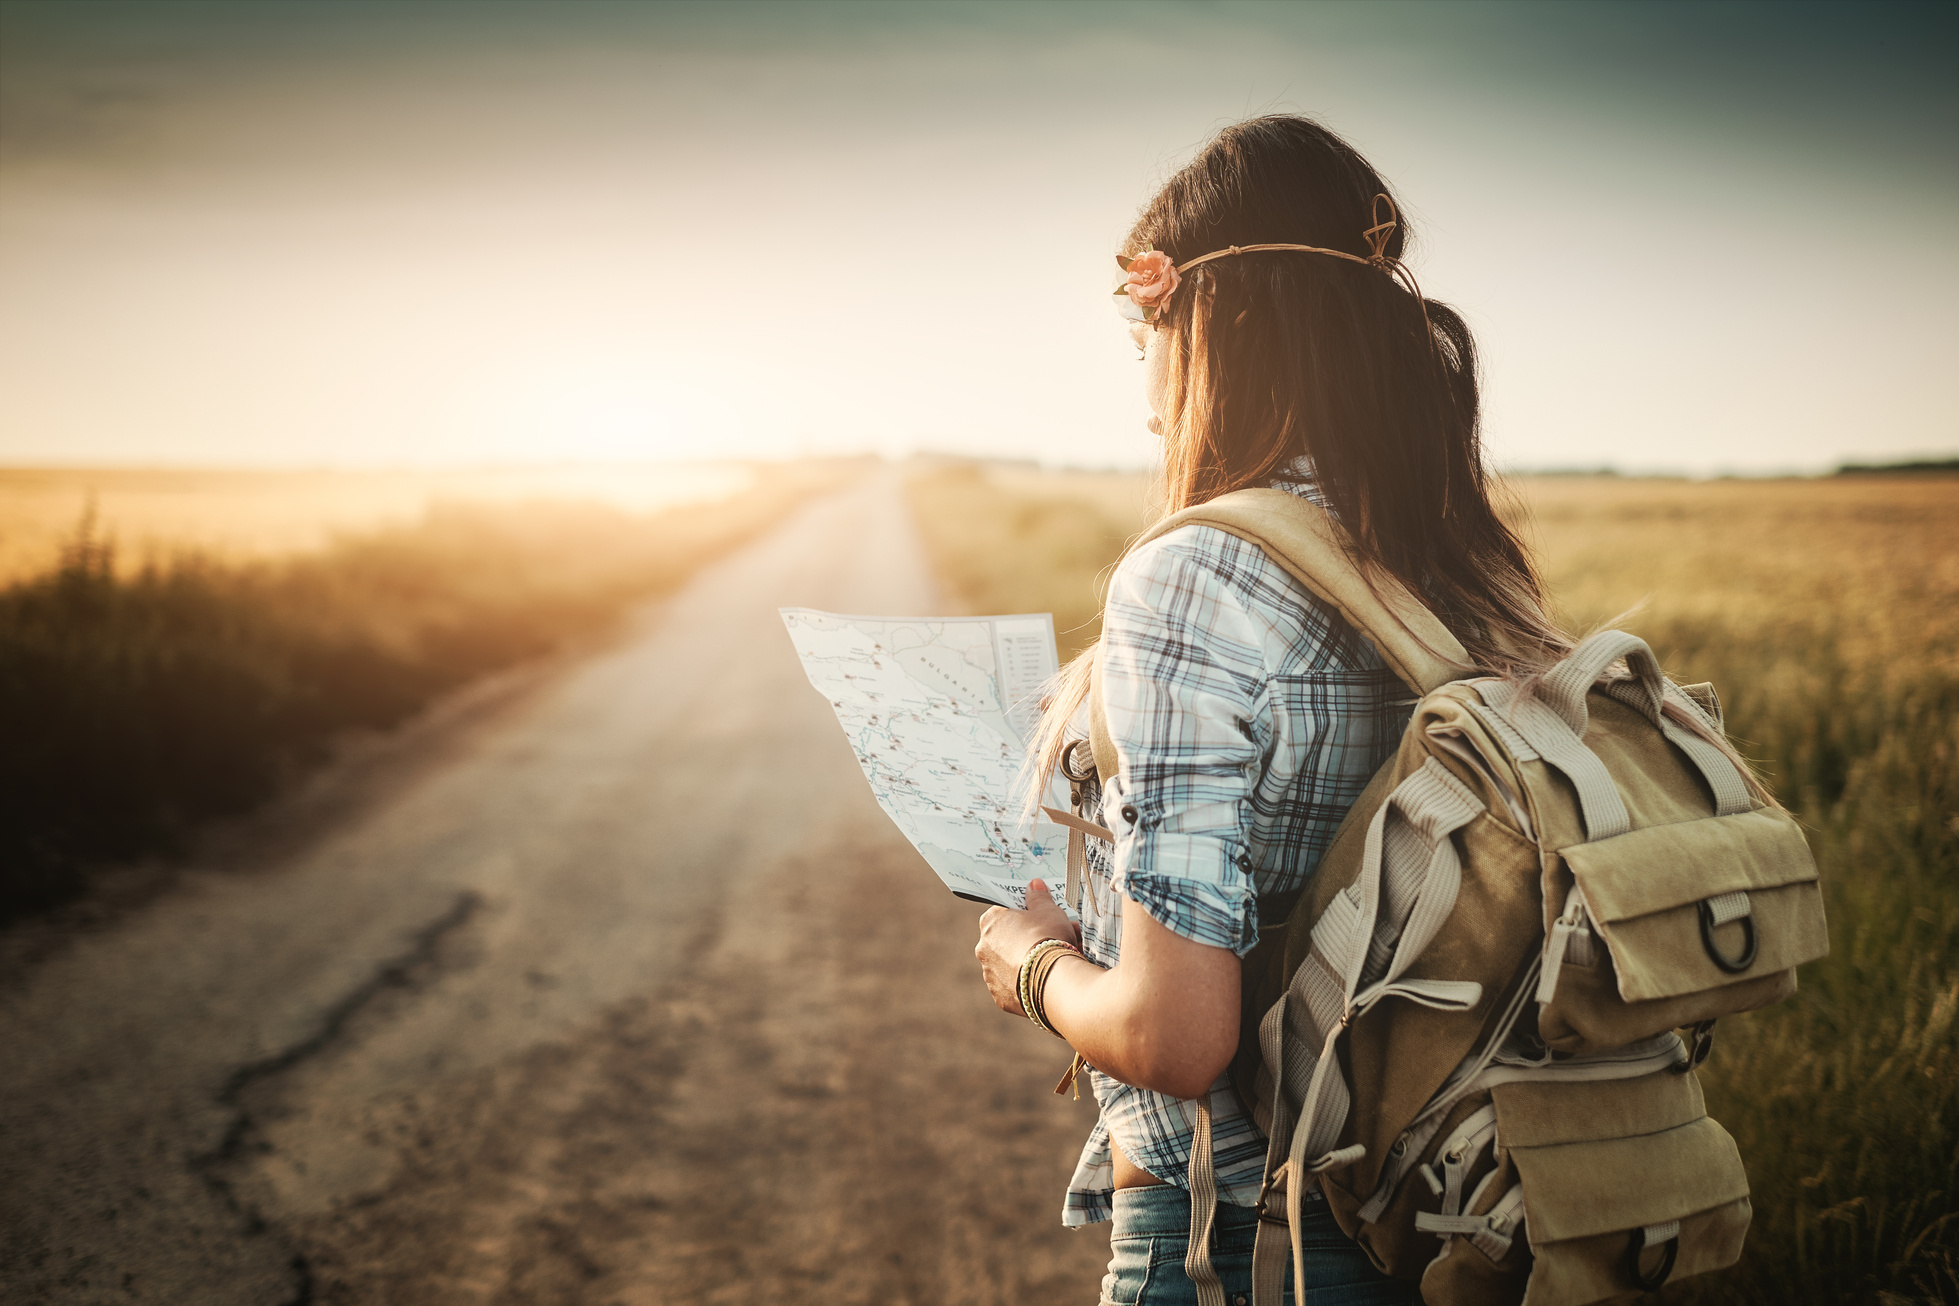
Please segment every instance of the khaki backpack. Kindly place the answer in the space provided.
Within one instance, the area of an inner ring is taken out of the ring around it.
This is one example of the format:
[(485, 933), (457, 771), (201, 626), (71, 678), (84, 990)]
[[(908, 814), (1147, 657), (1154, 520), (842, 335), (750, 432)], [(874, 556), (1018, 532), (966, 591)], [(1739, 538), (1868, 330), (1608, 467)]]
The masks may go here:
[[(1340, 1224), (1388, 1275), (1418, 1280), (1429, 1306), (1514, 1303), (1572, 1306), (1624, 1297), (1735, 1262), (1750, 1219), (1747, 1179), (1733, 1138), (1706, 1114), (1694, 1069), (1709, 1055), (1715, 1020), (1784, 999), (1796, 991), (1795, 967), (1828, 951), (1818, 874), (1801, 830), (1712, 741), (1722, 722), (1712, 687), (1673, 685), (1640, 639), (1613, 629), (1591, 636), (1535, 684), (1461, 675), (1469, 663), (1461, 644), (1399, 585), (1368, 585), (1325, 509), (1279, 489), (1240, 490), (1163, 520), (1144, 539), (1196, 523), (1251, 541), (1371, 640), (1389, 668), (1420, 696), (1398, 750), (1352, 808), (1303, 895), (1260, 901), (1260, 943), (1244, 961), (1244, 1032), (1231, 1080), (1269, 1141), (1254, 1258), (1254, 1306), (1279, 1306), (1289, 1247), (1298, 1283), (1307, 1281), (1296, 1230), (1307, 1186), (1317, 1183)], [(1204, 1306), (1224, 1306), (1208, 1248), (1216, 1198), (1208, 1100), (1198, 1099), (1189, 1178), (1193, 1215), (1187, 1268)], [(1102, 778), (1117, 771), (1097, 678), (1090, 691), (1091, 750)]]

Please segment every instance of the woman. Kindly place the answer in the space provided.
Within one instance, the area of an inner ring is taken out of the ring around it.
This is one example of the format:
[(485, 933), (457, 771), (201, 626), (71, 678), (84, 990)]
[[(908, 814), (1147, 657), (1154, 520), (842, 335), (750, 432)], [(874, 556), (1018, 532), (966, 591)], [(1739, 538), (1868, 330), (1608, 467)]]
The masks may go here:
[[(1021, 965), (1043, 940), (1079, 941), (1079, 953), (1049, 944), (1036, 1009), (1086, 1060), (1100, 1112), (1066, 1196), (1066, 1224), (1114, 1219), (1105, 1303), (1195, 1303), (1185, 1266), (1194, 1098), (1208, 1098), (1219, 1201), (1212, 1259), (1230, 1302), (1246, 1301), (1265, 1142), (1225, 1076), (1239, 1039), (1240, 960), (1258, 940), (1258, 902), (1288, 903), (1309, 878), (1346, 811), (1397, 744), (1410, 699), (1366, 640), (1255, 546), (1209, 526), (1187, 525), (1130, 551), (1111, 580), (1100, 647), (1102, 704), (1121, 768), (1104, 793), (1090, 795), (1115, 840), (1091, 843), (1079, 933), (1036, 881), (1027, 911), (989, 910), (976, 951), (996, 1004), (1022, 1015)], [(1420, 593), (1485, 671), (1530, 669), (1569, 647), (1546, 620), (1530, 558), (1493, 509), (1480, 453), (1474, 344), (1456, 313), (1422, 297), (1398, 261), (1407, 239), (1386, 183), (1353, 148), (1310, 119), (1272, 115), (1225, 129), (1150, 202), (1126, 241), (1124, 289), (1162, 449), (1166, 510), (1175, 511), (1244, 487), (1276, 485), (1319, 503), (1347, 530), (1362, 566)], [(1306, 1207), (1307, 1278), (1299, 1303), (1418, 1302), (1415, 1285), (1384, 1278), (1317, 1200)], [(1089, 656), (1068, 668), (1045, 716), (1036, 755), (1044, 779), (1085, 731)]]

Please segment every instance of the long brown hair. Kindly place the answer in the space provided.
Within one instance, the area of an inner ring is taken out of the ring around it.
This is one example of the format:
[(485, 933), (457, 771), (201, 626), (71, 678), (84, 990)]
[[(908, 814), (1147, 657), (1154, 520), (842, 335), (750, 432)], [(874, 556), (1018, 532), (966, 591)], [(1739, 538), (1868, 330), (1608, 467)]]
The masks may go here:
[[(1495, 510), (1481, 448), (1477, 364), (1472, 334), (1452, 307), (1421, 295), (1368, 259), (1377, 195), (1400, 210), (1386, 181), (1347, 143), (1308, 117), (1272, 114), (1225, 128), (1158, 192), (1131, 229), (1123, 253), (1160, 249), (1176, 264), (1234, 246), (1285, 242), (1345, 251), (1356, 260), (1292, 251), (1245, 252), (1193, 267), (1155, 320), (1159, 347), (1171, 349), (1160, 499), (1165, 515), (1242, 488), (1269, 485), (1303, 455), (1346, 534), (1362, 575), (1396, 580), (1426, 603), (1467, 650), (1463, 672), (1516, 678), (1528, 689), (1576, 643), (1548, 617), (1541, 581), (1527, 549)], [(1069, 726), (1089, 687), (1093, 647), (1065, 667), (1047, 700), (1033, 750), (1033, 803), (1070, 742)], [(1761, 801), (1774, 801), (1723, 733), (1670, 699), (1661, 708), (1666, 717), (1721, 748)], [(1381, 252), (1398, 263), (1410, 240), (1403, 218)]]
[[(1572, 642), (1546, 615), (1540, 580), (1525, 546), (1497, 514), (1481, 452), (1477, 363), (1472, 333), (1449, 305), (1422, 298), (1376, 265), (1307, 253), (1268, 250), (1219, 259), (1190, 270), (1155, 321), (1156, 347), (1170, 349), (1161, 496), (1167, 514), (1242, 488), (1268, 485), (1301, 456), (1310, 457), (1318, 486), (1346, 532), (1363, 575), (1393, 578), (1424, 599), (1469, 652), (1464, 672), (1532, 676), (1569, 651)], [(1151, 199), (1127, 237), (1124, 254), (1160, 249), (1177, 264), (1231, 246), (1295, 242), (1367, 257), (1376, 196), (1394, 197), (1389, 185), (1356, 150), (1324, 127), (1301, 116), (1273, 115), (1225, 128)], [(1092, 648), (1063, 671), (1034, 747), (1039, 775), (1051, 774), (1087, 685)], [(1383, 253), (1398, 261), (1410, 241), (1405, 219), (1389, 235)]]

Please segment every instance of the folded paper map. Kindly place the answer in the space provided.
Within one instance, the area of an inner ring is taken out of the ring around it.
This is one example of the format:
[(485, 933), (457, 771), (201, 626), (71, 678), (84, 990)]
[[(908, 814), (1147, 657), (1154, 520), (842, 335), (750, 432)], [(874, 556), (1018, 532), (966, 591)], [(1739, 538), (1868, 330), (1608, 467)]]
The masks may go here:
[[(1025, 749), (1039, 715), (1039, 693), (1058, 667), (1051, 614), (980, 617), (910, 618), (838, 615), (802, 608), (783, 608), (782, 615), (810, 682), (832, 705), (880, 806), (954, 893), (979, 901), (1021, 908), (1027, 881), (1039, 875), (1057, 892), (1065, 878), (1066, 831), (1043, 819), (1025, 819)], [(1065, 806), (1057, 780), (1043, 801), (1050, 806)]]

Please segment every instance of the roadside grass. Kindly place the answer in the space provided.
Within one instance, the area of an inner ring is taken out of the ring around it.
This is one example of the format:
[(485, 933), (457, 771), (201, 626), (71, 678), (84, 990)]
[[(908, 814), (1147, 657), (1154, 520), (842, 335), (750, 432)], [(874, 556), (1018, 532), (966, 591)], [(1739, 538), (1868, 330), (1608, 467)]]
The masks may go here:
[(419, 521), (435, 504), (511, 505), (544, 501), (605, 503), (637, 513), (729, 496), (753, 483), (753, 467), (736, 463), (619, 463), (358, 469), (352, 468), (271, 469), (114, 466), (0, 467), (0, 588), (42, 574), (71, 533), (84, 504), (93, 503), (118, 540), (122, 567), (134, 571), (149, 554), (194, 552), (228, 563), (264, 562), (319, 551), (345, 536), (370, 533)]
[(92, 864), (181, 850), (204, 820), (249, 810), (321, 757), (343, 731), (388, 728), (475, 677), (601, 634), (636, 602), (677, 586), (699, 566), (777, 521), (797, 500), (850, 474), (845, 464), (802, 464), (760, 470), (751, 488), (726, 500), (680, 505), (644, 517), (593, 503), (437, 504), (418, 523), (340, 539), (324, 550), (278, 560), (225, 561), (190, 553), (119, 567), (116, 544), (85, 517), (51, 568), (0, 590), (0, 918), (53, 906), (83, 890)]
[[(1959, 477), (1927, 477), (1707, 483), (1609, 478), (1527, 478), (1513, 483), (1514, 514), (1537, 546), (1562, 617), (1577, 631), (1621, 617), (1682, 681), (1712, 680), (1722, 693), (1730, 732), (1808, 829), (1824, 878), (1833, 952), (1803, 971), (1800, 995), (1780, 1007), (1721, 1022), (1714, 1057), (1702, 1073), (1710, 1111), (1737, 1139), (1750, 1172), (1755, 1218), (1741, 1265), (1663, 1290), (1658, 1300), (1734, 1304), (1959, 1301), (1959, 751)], [(950, 588), (975, 611), (1055, 610), (1065, 657), (1092, 639), (1094, 595), (1124, 542), (1143, 526), (1140, 494), (1067, 494), (1065, 477), (1030, 489), (1031, 474), (953, 465), (921, 472), (910, 486), (919, 524)]]
[[(1130, 537), (1142, 528), (1143, 499), (1135, 497), (1133, 520), (1119, 511), (1129, 500), (1119, 496), (1113, 506), (1079, 492), (1066, 473), (1015, 472), (1007, 486), (978, 463), (950, 462), (912, 476), (906, 486), (930, 558), (942, 582), (969, 611), (979, 613), (1052, 612), (1063, 663), (1099, 638), (1101, 585)], [(1097, 477), (1095, 488), (1101, 490), (1109, 478)]]

